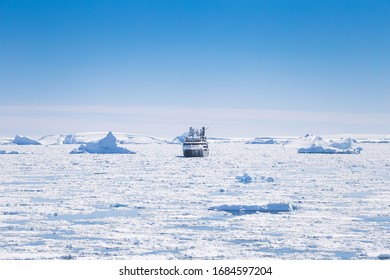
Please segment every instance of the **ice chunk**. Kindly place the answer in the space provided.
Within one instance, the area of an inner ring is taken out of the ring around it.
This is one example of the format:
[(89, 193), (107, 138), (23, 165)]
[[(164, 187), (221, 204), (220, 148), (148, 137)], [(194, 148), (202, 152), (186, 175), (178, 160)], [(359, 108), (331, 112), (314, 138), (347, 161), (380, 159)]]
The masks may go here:
[(251, 180), (253, 180), (251, 176), (250, 176), (246, 173), (245, 173), (241, 176), (236, 176), (235, 179), (240, 182), (245, 183), (249, 183), (253, 181)]

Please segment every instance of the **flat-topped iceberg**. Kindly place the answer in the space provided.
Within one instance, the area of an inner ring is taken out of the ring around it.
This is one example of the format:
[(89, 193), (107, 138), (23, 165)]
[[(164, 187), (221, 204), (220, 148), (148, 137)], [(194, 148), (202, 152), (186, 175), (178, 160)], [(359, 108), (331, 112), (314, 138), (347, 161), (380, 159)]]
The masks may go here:
[(115, 136), (113, 135), (111, 131), (105, 136), (105, 137), (101, 139), (96, 143), (89, 143), (83, 144), (78, 148), (71, 151), (70, 153), (73, 154), (87, 153), (94, 154), (135, 154), (135, 152), (122, 147), (118, 147), (117, 144), (117, 140)]
[(305, 139), (308, 144), (304, 147), (298, 149), (298, 153), (311, 153), (334, 154), (359, 154), (363, 148), (359, 147), (353, 148), (353, 144), (357, 141), (351, 138), (343, 139), (337, 141), (331, 140), (329, 142), (318, 136), (312, 137), (305, 137)]
[(286, 141), (269, 137), (257, 137), (252, 140), (245, 142), (245, 144), (264, 144), (268, 145), (277, 144), (284, 144)]
[(298, 208), (294, 205), (289, 203), (270, 203), (268, 204), (263, 206), (253, 205), (223, 205), (211, 207), (210, 206), (209, 210), (222, 211), (230, 213), (234, 215), (252, 214), (257, 213), (274, 213), (289, 212), (297, 209)]
[(12, 142), (13, 144), (22, 145), (41, 145), (41, 143), (35, 140), (25, 136), (18, 135), (17, 134)]

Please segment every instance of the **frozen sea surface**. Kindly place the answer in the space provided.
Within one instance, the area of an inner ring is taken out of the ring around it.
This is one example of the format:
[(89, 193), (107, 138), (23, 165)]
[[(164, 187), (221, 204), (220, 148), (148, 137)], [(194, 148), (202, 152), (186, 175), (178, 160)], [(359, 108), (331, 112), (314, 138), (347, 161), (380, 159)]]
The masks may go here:
[[(27, 146), (5, 146), (1, 149), (16, 150), (22, 154), (0, 154), (0, 259), (263, 259), (379, 259), (390, 254), (390, 144), (361, 143), (362, 153), (349, 155), (297, 154), (297, 150), (280, 145), (246, 145), (242, 143), (210, 143), (210, 156), (206, 158), (185, 158), (181, 156), (181, 146), (165, 144), (123, 145), (137, 154), (94, 155), (90, 154), (68, 154), (79, 145)], [(209, 210), (221, 205), (263, 206), (274, 203), (290, 203), (298, 207), (293, 211), (276, 213), (259, 212), (237, 215), (222, 211)], [(245, 173), (254, 178), (274, 178), (272, 182), (257, 180), (244, 184), (234, 178)]]

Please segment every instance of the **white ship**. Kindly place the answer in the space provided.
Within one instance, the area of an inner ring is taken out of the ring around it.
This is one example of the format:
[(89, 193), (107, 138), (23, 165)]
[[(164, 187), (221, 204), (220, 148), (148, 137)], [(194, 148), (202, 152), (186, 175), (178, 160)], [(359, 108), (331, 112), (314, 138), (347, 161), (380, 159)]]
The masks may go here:
[(188, 137), (186, 137), (184, 142), (183, 143), (183, 153), (184, 157), (204, 157), (209, 155), (209, 152), (207, 139), (205, 135), (205, 127), (202, 127), (200, 130), (190, 127)]

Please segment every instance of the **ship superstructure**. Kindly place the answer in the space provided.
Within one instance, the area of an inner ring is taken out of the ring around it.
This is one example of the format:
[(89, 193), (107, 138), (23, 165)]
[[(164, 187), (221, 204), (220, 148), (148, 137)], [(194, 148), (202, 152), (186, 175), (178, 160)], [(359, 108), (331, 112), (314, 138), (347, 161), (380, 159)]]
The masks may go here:
[(205, 134), (206, 127), (203, 127), (199, 130), (195, 128), (190, 127), (188, 135), (183, 143), (183, 153), (184, 157), (204, 157), (209, 155), (208, 143)]

